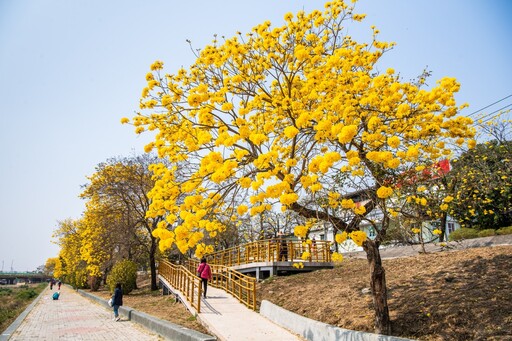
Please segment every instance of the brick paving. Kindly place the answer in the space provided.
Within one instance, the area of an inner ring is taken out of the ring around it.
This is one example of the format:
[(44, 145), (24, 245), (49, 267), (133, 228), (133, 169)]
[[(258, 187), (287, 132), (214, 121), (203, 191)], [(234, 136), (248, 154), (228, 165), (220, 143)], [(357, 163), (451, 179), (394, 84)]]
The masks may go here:
[(43, 292), (42, 296), (20, 325), (12, 334), (9, 340), (108, 340), (164, 340), (161, 337), (144, 329), (138, 325), (123, 318), (118, 322), (113, 321), (113, 312), (83, 297), (67, 286), (62, 286), (59, 300), (52, 300), (52, 295), (55, 290), (51, 291), (48, 286)]

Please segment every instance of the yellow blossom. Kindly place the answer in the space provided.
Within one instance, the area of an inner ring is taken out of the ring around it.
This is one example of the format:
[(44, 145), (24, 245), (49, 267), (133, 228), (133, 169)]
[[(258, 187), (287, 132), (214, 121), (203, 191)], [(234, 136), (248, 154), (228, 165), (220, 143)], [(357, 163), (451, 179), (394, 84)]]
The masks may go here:
[(356, 136), (357, 132), (357, 126), (355, 125), (348, 125), (343, 127), (341, 131), (338, 135), (338, 141), (341, 143), (347, 143), (351, 142), (354, 137)]
[(453, 197), (449, 195), (442, 200), (447, 203), (448, 203), (453, 201)]
[(382, 199), (383, 199), (387, 198), (392, 195), (393, 191), (394, 190), (390, 187), (385, 186), (381, 186), (377, 191), (377, 196)]
[(343, 260), (343, 255), (339, 253), (335, 252), (333, 252), (331, 256), (332, 261), (335, 262), (342, 262)]
[(395, 136), (394, 136), (387, 138), (387, 143), (390, 147), (395, 148), (396, 148), (400, 145), (400, 141), (399, 137)]
[(353, 212), (357, 215), (361, 215), (365, 213), (366, 211), (366, 210), (365, 206), (361, 205), (362, 206), (355, 206), (357, 207), (353, 208)]
[(341, 204), (342, 208), (346, 209), (350, 209), (354, 207), (355, 205), (354, 201), (351, 199), (342, 199), (342, 200)]
[(162, 61), (156, 60), (158, 61), (155, 61), (152, 65), (151, 63), (150, 69), (153, 71), (162, 69), (164, 64)]
[(304, 264), (301, 262), (296, 262), (298, 263), (293, 263), (293, 267), (299, 269), (300, 269), (304, 268)]
[(240, 216), (241, 215), (245, 214), (248, 210), (248, 207), (245, 205), (240, 205), (239, 207), (238, 205), (237, 212)]
[(345, 231), (340, 234), (339, 233), (335, 235), (335, 240), (336, 242), (341, 244), (342, 243), (347, 240), (348, 235), (347, 235), (346, 231)]
[(363, 231), (352, 231), (349, 236), (353, 240), (356, 245), (361, 246), (367, 240), (367, 236), (365, 232)]
[(299, 196), (295, 193), (288, 193), (280, 196), (280, 202), (285, 205), (289, 205), (295, 203), (299, 198)]
[(296, 136), (299, 132), (299, 130), (293, 126), (288, 126), (288, 127), (284, 129), (284, 134), (286, 137), (291, 139), (292, 138)]

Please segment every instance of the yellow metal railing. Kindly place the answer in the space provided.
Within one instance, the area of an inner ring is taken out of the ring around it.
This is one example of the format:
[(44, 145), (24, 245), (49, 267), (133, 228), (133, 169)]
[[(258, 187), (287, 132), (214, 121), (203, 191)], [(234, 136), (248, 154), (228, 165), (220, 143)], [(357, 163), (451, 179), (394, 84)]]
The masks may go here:
[[(209, 285), (225, 290), (251, 309), (256, 310), (256, 279), (231, 269), (230, 267), (239, 265), (262, 262), (331, 262), (330, 241), (317, 241), (310, 243), (304, 243), (300, 241), (271, 239), (258, 241), (237, 246), (207, 255), (213, 278)], [(185, 297), (200, 314), (201, 293), (202, 295), (201, 279), (195, 274), (200, 261), (191, 259), (184, 265), (176, 265), (166, 261), (161, 261), (159, 265), (159, 274), (167, 280), (173, 287), (182, 292)]]
[(182, 292), (185, 297), (192, 307), (196, 309), (197, 313), (200, 313), (201, 299), (202, 289), (201, 284), (201, 280), (194, 272), (190, 272), (184, 265), (176, 265), (162, 259), (159, 264), (158, 273), (176, 289)]
[[(330, 241), (317, 241), (310, 243), (304, 243), (300, 241), (288, 240), (279, 240), (271, 239), (258, 241), (237, 246), (210, 254), (208, 254), (208, 260), (209, 264), (218, 265), (223, 265), (228, 267), (259, 262), (274, 262), (278, 261), (299, 262), (331, 262)], [(308, 252), (308, 257), (303, 259), (304, 252)]]
[[(245, 275), (229, 268), (229, 267), (221, 265), (210, 264), (213, 280), (208, 284), (217, 288), (222, 289), (232, 295), (249, 308), (255, 310), (256, 308), (256, 278)], [(193, 273), (198, 269), (199, 261), (190, 259), (187, 263), (188, 270)]]

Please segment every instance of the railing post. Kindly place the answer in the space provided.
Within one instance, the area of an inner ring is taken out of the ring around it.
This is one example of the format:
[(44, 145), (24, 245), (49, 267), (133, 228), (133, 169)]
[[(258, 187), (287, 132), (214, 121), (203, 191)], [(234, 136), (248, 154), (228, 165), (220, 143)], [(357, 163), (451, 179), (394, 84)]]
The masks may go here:
[(200, 313), (201, 300), (202, 292), (202, 282), (200, 278), (199, 280), (198, 287), (197, 294), (198, 292), (197, 301), (197, 312)]
[(269, 240), (267, 240), (266, 245), (266, 249), (267, 249), (266, 253), (266, 257), (265, 261), (269, 262), (273, 260), (273, 257), (271, 257), (271, 241)]

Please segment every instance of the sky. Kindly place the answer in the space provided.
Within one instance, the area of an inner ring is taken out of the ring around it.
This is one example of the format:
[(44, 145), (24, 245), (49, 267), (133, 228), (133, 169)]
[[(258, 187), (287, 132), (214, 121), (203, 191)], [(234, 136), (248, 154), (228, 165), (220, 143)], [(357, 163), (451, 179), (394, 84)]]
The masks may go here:
[[(258, 24), (270, 19), (272, 26), (282, 26), (284, 13), (322, 9), (325, 1), (309, 0), (210, 1), (134, 0), (0, 0), (0, 146), (1, 150), (0, 181), (0, 271), (33, 271), (51, 257), (57, 257), (59, 248), (52, 241), (52, 234), (62, 219), (79, 219), (85, 207), (85, 202), (79, 198), (81, 189), (98, 164), (110, 158), (143, 154), (143, 146), (151, 140), (151, 135), (136, 135), (131, 126), (119, 124), (122, 117), (132, 117), (137, 110), (140, 96), (150, 64), (156, 60), (164, 60), (166, 73), (173, 73), (183, 65), (186, 69), (196, 61), (185, 40), (190, 39), (195, 49), (211, 43), (214, 35), (232, 37), (238, 31), (245, 33)], [(347, 25), (348, 33), (360, 42), (368, 41), (371, 36), (370, 25), (377, 25), (382, 41), (394, 41), (398, 45), (383, 57), (381, 64), (382, 70), (392, 66), (407, 81), (419, 75), (426, 68), (433, 72), (429, 84), (445, 76), (456, 77), (462, 87), (456, 98), (459, 104), (467, 102), (471, 106), (462, 113), (468, 115), (512, 94), (512, 21), (512, 0), (360, 0), (356, 12), (368, 14), (364, 22)], [(490, 112), (512, 104), (512, 96), (486, 109)]]

